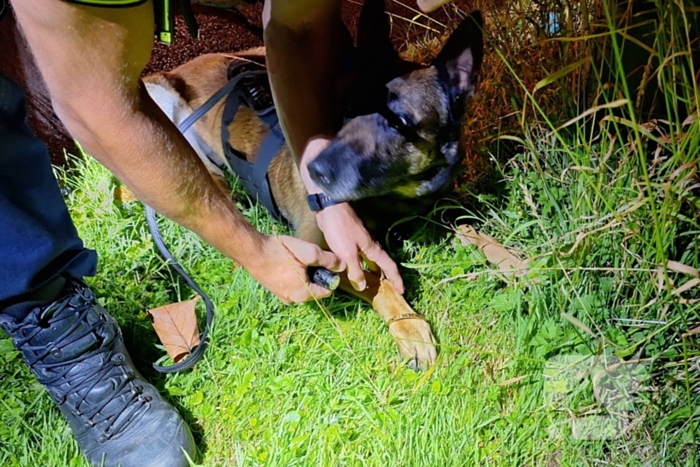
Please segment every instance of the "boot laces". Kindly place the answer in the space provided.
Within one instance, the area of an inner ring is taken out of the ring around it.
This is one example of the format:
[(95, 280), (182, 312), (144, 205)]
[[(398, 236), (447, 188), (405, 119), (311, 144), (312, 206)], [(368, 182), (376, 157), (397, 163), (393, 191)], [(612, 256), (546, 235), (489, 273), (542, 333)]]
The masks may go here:
[[(120, 433), (143, 412), (138, 409), (151, 401), (150, 396), (142, 394), (143, 388), (134, 382), (133, 370), (124, 365), (126, 359), (113, 342), (119, 330), (114, 328), (110, 338), (109, 327), (117, 328), (115, 324), (108, 322), (104, 313), (98, 313), (99, 319), (88, 321), (88, 315), (94, 312), (95, 298), (87, 287), (74, 286), (72, 293), (45, 308), (42, 317), (50, 314), (48, 321), (41, 320), (43, 324), (29, 323), (14, 324), (3, 319), (2, 327), (11, 334), (22, 336), (15, 340), (15, 346), (23, 351), (28, 365), (37, 376), (39, 381), (46, 386), (66, 387), (64, 391), (52, 391), (52, 396), (59, 405), (69, 402), (70, 411), (74, 416), (83, 418), (86, 425), (101, 429), (99, 441), (103, 442)], [(49, 344), (33, 346), (29, 343), (56, 319), (60, 319), (62, 313), (69, 306), (77, 316), (73, 323)], [(99, 340), (91, 348), (75, 358), (52, 363), (44, 361), (49, 357), (59, 357), (62, 349), (67, 348), (92, 334)], [(111, 391), (103, 396), (99, 402), (91, 402), (86, 399), (97, 385), (108, 380), (117, 380)], [(71, 371), (77, 364), (86, 363), (96, 370), (70, 375)], [(78, 329), (82, 324), (87, 324), (84, 329)], [(71, 398), (74, 393), (77, 397)]]

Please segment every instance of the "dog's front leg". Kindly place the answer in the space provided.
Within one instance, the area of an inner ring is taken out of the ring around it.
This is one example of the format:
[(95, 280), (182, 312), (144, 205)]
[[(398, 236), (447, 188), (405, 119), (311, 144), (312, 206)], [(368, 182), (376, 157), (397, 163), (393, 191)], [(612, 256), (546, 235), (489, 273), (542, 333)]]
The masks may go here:
[(376, 312), (382, 317), (395, 341), (403, 358), (407, 359), (410, 366), (415, 370), (425, 370), (435, 362), (437, 356), (436, 343), (430, 326), (423, 317), (414, 311), (401, 295), (397, 293), (390, 281), (382, 279), (379, 275), (369, 271), (365, 271), (367, 286), (364, 291), (359, 292), (354, 289), (345, 274), (341, 274), (341, 289), (370, 303)]
[[(366, 288), (361, 293), (354, 289), (347, 277), (345, 272), (340, 274), (341, 278), (340, 289), (364, 300), (381, 316), (398, 346), (402, 357), (409, 360), (409, 365), (415, 370), (424, 370), (435, 362), (437, 354), (434, 337), (430, 326), (421, 315), (415, 312), (400, 294), (396, 292), (390, 281), (384, 280), (377, 274), (369, 271), (365, 271)], [(298, 238), (318, 244), (323, 248), (328, 248), (322, 233), (316, 223), (315, 216), (304, 202), (303, 209), (299, 212), (295, 226)]]

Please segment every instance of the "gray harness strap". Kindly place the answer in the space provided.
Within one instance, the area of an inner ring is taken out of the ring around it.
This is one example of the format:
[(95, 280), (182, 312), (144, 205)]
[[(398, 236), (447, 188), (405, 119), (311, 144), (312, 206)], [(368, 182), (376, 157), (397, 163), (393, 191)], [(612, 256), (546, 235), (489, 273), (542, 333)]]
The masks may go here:
[[(178, 128), (182, 134), (226, 96), (226, 101), (222, 115), (221, 130), (221, 139), (226, 161), (247, 192), (258, 199), (278, 221), (286, 222), (279, 210), (272, 195), (267, 175), (271, 163), (286, 142), (273, 104), (265, 67), (254, 62), (243, 62), (229, 71), (229, 81), (181, 123)], [(245, 105), (254, 111), (270, 130), (263, 140), (253, 163), (248, 162), (246, 155), (232, 147), (230, 143), (229, 127), (241, 105)], [(212, 161), (217, 166), (224, 168)]]
[[(272, 161), (279, 153), (285, 143), (284, 136), (280, 127), (278, 117), (274, 108), (266, 72), (262, 69), (257, 71), (249, 71), (236, 75), (244, 77), (228, 96), (222, 116), (221, 131), (222, 144), (227, 162), (247, 192), (258, 199), (278, 221), (285, 221), (278, 208), (271, 191), (267, 174)], [(246, 105), (257, 113), (258, 117), (270, 130), (263, 140), (253, 163), (247, 161), (246, 155), (232, 147), (229, 142), (229, 132), (228, 128), (242, 104)]]

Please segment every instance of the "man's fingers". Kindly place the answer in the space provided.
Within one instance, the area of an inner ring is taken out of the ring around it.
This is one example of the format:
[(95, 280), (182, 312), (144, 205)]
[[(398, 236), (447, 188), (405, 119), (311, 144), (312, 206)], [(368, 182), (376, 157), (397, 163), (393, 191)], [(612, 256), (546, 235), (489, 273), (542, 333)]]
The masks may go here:
[(281, 236), (280, 239), (287, 250), (301, 263), (306, 266), (322, 266), (334, 272), (342, 272), (345, 268), (345, 264), (339, 257), (332, 252), (326, 251), (314, 244), (292, 237)]
[(399, 294), (403, 294), (404, 290), (403, 282), (396, 264), (389, 256), (378, 244), (374, 243), (370, 248), (363, 252), (367, 259), (377, 264), (381, 269), (389, 281), (391, 281), (394, 287)]
[(331, 252), (323, 250), (319, 248), (318, 256), (316, 262), (310, 265), (317, 266), (322, 266), (334, 272), (341, 272), (345, 270), (346, 266), (345, 262), (340, 259), (337, 255)]
[(285, 305), (290, 305), (291, 301), (287, 299), (283, 298), (278, 295), (277, 294), (277, 298)]
[(301, 303), (309, 301), (315, 299), (313, 298), (320, 299), (325, 298), (331, 295), (333, 292), (322, 287), (312, 283), (308, 283), (308, 289), (304, 286), (296, 291), (291, 297), (291, 301), (295, 303)]
[(363, 254), (364, 259), (368, 269), (373, 272), (378, 273), (382, 270), (381, 269), (377, 263), (368, 258)]
[(355, 290), (360, 291), (364, 290), (366, 286), (365, 274), (357, 258), (353, 260), (348, 260), (347, 265), (347, 276), (352, 285)]
[(314, 296), (318, 299), (329, 297), (332, 293), (333, 292), (323, 287), (317, 285), (313, 283), (310, 283), (310, 287), (309, 287), (313, 295)]

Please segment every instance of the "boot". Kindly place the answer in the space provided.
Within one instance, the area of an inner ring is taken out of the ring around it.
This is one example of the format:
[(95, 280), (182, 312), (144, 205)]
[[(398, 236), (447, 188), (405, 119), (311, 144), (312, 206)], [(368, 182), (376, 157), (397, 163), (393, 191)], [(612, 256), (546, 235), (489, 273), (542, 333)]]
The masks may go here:
[(82, 282), (72, 281), (66, 288), (67, 293), (53, 303), (33, 309), (21, 323), (14, 322), (0, 313), (0, 325), (11, 337), (15, 346), (23, 355), (30, 369), (44, 386), (67, 420), (83, 453), (93, 465), (109, 467), (185, 467), (189, 465), (184, 452), (195, 460), (195, 445), (189, 429), (175, 409), (161, 398), (154, 386), (146, 382), (135, 368), (125, 348), (119, 326), (96, 301), (90, 289)]

